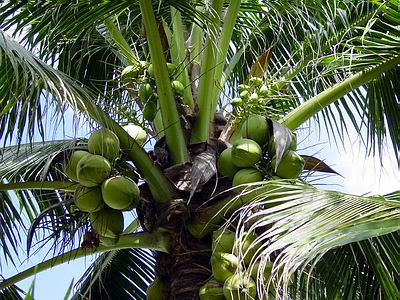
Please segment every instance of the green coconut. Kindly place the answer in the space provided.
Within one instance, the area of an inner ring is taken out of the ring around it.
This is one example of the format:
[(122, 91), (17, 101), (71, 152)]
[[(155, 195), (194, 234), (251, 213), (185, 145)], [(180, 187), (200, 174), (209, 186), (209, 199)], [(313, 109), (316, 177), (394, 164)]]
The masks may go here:
[(243, 104), (243, 100), (240, 98), (233, 98), (231, 101), (231, 105), (235, 107), (238, 107), (242, 105)]
[(235, 273), (236, 270), (238, 266), (238, 261), (237, 257), (233, 254), (230, 253), (214, 252), (211, 257), (211, 263), (212, 271), (214, 278), (218, 281), (223, 283), (228, 277)]
[(232, 160), (235, 165), (240, 168), (252, 167), (261, 159), (262, 155), (262, 150), (258, 143), (250, 139), (240, 139), (233, 143), (232, 148), (231, 157), (232, 155)]
[(262, 85), (259, 89), (258, 93), (260, 97), (267, 97), (269, 94), (270, 90), (268, 86), (264, 85)]
[(145, 105), (142, 112), (143, 114), (143, 118), (148, 121), (151, 122), (153, 121), (157, 113), (157, 103), (151, 99), (145, 104)]
[(158, 277), (156, 277), (153, 281), (148, 287), (146, 293), (146, 299), (149, 300), (168, 300), (169, 298), (169, 287), (167, 282)]
[(99, 211), (90, 214), (90, 221), (93, 228), (99, 235), (111, 238), (115, 238), (119, 236), (123, 232), (124, 226), (124, 220), (122, 211), (113, 209), (108, 207), (105, 207)]
[(171, 82), (171, 86), (174, 93), (174, 94), (182, 96), (185, 88), (183, 84), (179, 81), (177, 80), (175, 80)]
[(243, 84), (239, 84), (238, 87), (238, 89), (240, 93), (242, 92), (250, 89), (250, 86)]
[(242, 238), (235, 241), (234, 251), (233, 251), (237, 256), (238, 254), (239, 250), (243, 256), (244, 254), (244, 264), (248, 266), (259, 248), (262, 246), (258, 243), (254, 243), (254, 242), (257, 238), (256, 234), (252, 232), (245, 232), (243, 237)]
[(117, 176), (108, 179), (103, 182), (101, 188), (101, 193), (105, 203), (110, 207), (114, 209), (123, 210), (131, 209), (135, 207), (139, 201), (140, 197), (140, 193), (139, 189), (134, 181), (128, 177), (124, 176)]
[(255, 299), (256, 295), (256, 285), (253, 279), (246, 274), (234, 274), (225, 281), (223, 289), (224, 295), (227, 300), (244, 300)]
[(250, 115), (244, 122), (242, 126), (241, 131), (242, 137), (256, 141), (258, 144), (262, 146), (268, 141), (269, 137), (269, 132), (268, 123), (264, 116), (253, 114), (255, 115)]
[[(254, 168), (246, 168), (238, 171), (233, 178), (232, 185), (234, 187), (239, 186), (243, 184), (261, 181), (263, 180), (263, 176), (261, 172), (258, 170)], [(244, 187), (238, 187), (233, 190), (236, 192), (238, 192), (244, 189)]]
[(123, 127), (126, 132), (140, 145), (143, 145), (146, 140), (147, 136), (147, 132), (141, 127), (132, 123), (131, 123), (124, 126)]
[(87, 187), (92, 187), (100, 185), (104, 180), (108, 178), (111, 172), (111, 164), (107, 159), (102, 156), (98, 155), (85, 155), (79, 162), (77, 166), (77, 174), (78, 182), (83, 185)]
[(245, 90), (240, 93), (240, 98), (244, 99), (245, 100), (249, 98), (250, 96), (250, 94), (248, 90)]
[(219, 229), (214, 231), (212, 235), (212, 251), (215, 252), (231, 253), (233, 249), (235, 238), (235, 232), (225, 228), (221, 228)]
[(139, 92), (139, 96), (142, 101), (145, 102), (152, 96), (154, 91), (152, 87), (149, 83), (144, 83), (140, 85)]
[[(276, 175), (282, 178), (289, 179), (293, 179), (298, 178), (301, 173), (303, 170), (305, 163), (304, 159), (299, 155), (295, 151), (289, 150), (283, 156), (276, 170)], [(272, 159), (271, 163), (273, 170), (275, 170), (276, 162), (276, 158), (275, 155)]]
[(77, 166), (80, 160), (85, 156), (91, 153), (81, 150), (77, 150), (72, 153), (64, 169), (65, 174), (72, 180), (78, 182), (77, 173)]
[(200, 300), (225, 300), (225, 297), (223, 293), (223, 285), (214, 278), (211, 278), (208, 282), (201, 286), (199, 290), (199, 294)]
[(109, 160), (112, 161), (118, 157), (119, 157), (120, 147), (120, 143), (118, 138), (115, 133), (110, 130), (106, 128), (102, 128), (95, 131), (90, 135), (88, 142), (88, 148), (90, 153), (99, 155), (103, 156)]
[(257, 93), (255, 92), (251, 94), (249, 98), (249, 101), (255, 103), (253, 102), (257, 102), (259, 98)]
[(257, 87), (263, 84), (263, 79), (259, 77), (251, 77), (249, 80), (249, 84), (253, 86), (256, 86)]
[(121, 74), (121, 80), (124, 82), (133, 82), (137, 80), (140, 74), (141, 75), (142, 74), (145, 67), (145, 62), (140, 62), (139, 64), (135, 65), (130, 65), (125, 68), (124, 69)]
[(86, 187), (81, 185), (79, 185), (76, 189), (74, 193), (74, 200), (75, 204), (79, 209), (80, 210), (86, 212), (95, 212), (101, 210), (104, 206), (104, 202), (102, 199), (101, 190), (99, 187), (91, 188)]
[[(175, 72), (176, 68), (175, 64), (169, 63), (167, 63), (167, 68), (169, 75), (171, 75)], [(150, 76), (154, 77), (154, 69), (153, 64), (150, 64), (147, 70), (147, 71)]]
[(232, 148), (226, 148), (220, 155), (217, 162), (217, 168), (220, 174), (224, 176), (228, 177), (232, 179), (237, 171), (239, 170), (239, 168), (233, 164), (231, 153), (232, 152)]

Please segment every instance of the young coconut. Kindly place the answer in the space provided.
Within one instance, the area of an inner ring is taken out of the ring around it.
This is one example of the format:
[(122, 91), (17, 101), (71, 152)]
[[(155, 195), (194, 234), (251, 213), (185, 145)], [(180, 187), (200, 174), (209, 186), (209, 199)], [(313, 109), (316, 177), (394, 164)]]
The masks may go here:
[(223, 283), (228, 277), (235, 273), (236, 270), (238, 265), (238, 260), (236, 256), (234, 254), (228, 253), (226, 253), (216, 252), (212, 254), (211, 259), (211, 263), (212, 271), (214, 278), (218, 281)]
[(146, 299), (149, 300), (168, 300), (169, 298), (169, 287), (167, 283), (159, 277), (156, 277), (153, 281), (148, 287), (146, 293)]
[(135, 207), (139, 201), (140, 197), (140, 193), (139, 189), (134, 181), (128, 177), (124, 176), (117, 176), (108, 179), (104, 181), (101, 187), (101, 192), (105, 203), (110, 207), (114, 209), (121, 210), (129, 210)]
[(122, 211), (117, 210), (107, 207), (105, 207), (101, 210), (90, 214), (90, 221), (93, 228), (99, 235), (111, 238), (115, 238), (119, 236), (123, 232), (124, 226), (124, 220)]
[(266, 119), (262, 116), (253, 114), (255, 115), (250, 115), (244, 122), (242, 126), (241, 133), (243, 138), (251, 139), (255, 141), (260, 145), (262, 146), (267, 142), (269, 138), (269, 134), (268, 123)]
[(263, 176), (261, 172), (258, 170), (254, 168), (246, 168), (238, 171), (233, 178), (232, 186), (234, 187), (239, 186), (241, 187), (234, 188), (234, 192), (239, 192), (245, 188), (245, 187), (240, 186), (240, 185), (248, 183), (256, 182), (261, 181), (263, 180)]
[(72, 180), (78, 182), (77, 173), (77, 166), (79, 162), (81, 159), (82, 158), (87, 155), (90, 154), (89, 152), (81, 150), (77, 150), (72, 153), (64, 169), (65, 174)]
[(212, 235), (212, 249), (213, 253), (218, 252), (231, 253), (233, 249), (235, 238), (235, 232), (225, 228), (221, 228), (219, 229), (214, 231)]
[(95, 212), (101, 210), (104, 206), (104, 202), (102, 199), (101, 190), (99, 187), (91, 188), (86, 187), (81, 185), (79, 185), (76, 189), (74, 193), (74, 200), (75, 204), (79, 209), (80, 210), (86, 212)]
[(226, 148), (220, 155), (217, 162), (217, 168), (220, 174), (224, 176), (228, 177), (232, 179), (237, 171), (239, 170), (239, 168), (233, 164), (232, 157), (231, 152), (232, 154), (232, 148)]
[(202, 286), (199, 290), (199, 294), (200, 300), (225, 300), (225, 297), (223, 293), (223, 285), (214, 278), (212, 278)]
[(99, 155), (103, 156), (109, 160), (112, 161), (118, 157), (119, 157), (120, 147), (120, 142), (118, 138), (115, 133), (110, 130), (106, 128), (102, 128), (95, 131), (90, 135), (88, 142), (88, 148), (90, 153)]
[[(276, 175), (282, 178), (289, 179), (293, 179), (298, 178), (298, 177), (301, 173), (303, 170), (305, 163), (304, 159), (294, 151), (290, 150), (283, 155), (283, 156), (276, 170)], [(275, 170), (276, 164), (276, 158), (275, 155), (272, 159), (271, 163), (273, 170)]]
[(244, 259), (243, 259), (246, 266), (250, 265), (251, 261), (258, 250), (262, 246), (259, 244), (254, 242), (257, 238), (256, 234), (252, 232), (244, 232), (244, 236), (240, 239), (236, 240), (234, 247), (234, 251), (233, 251), (237, 256), (240, 250), (243, 256), (244, 254)]
[(224, 295), (227, 300), (246, 300), (255, 299), (256, 295), (256, 285), (253, 279), (246, 274), (234, 274), (225, 281), (223, 289)]
[(240, 139), (234, 142), (232, 146), (232, 150), (231, 154), (233, 163), (238, 167), (241, 168), (251, 167), (255, 165), (261, 158), (262, 154), (262, 150), (258, 143), (250, 139)]
[(181, 96), (182, 96), (185, 88), (183, 84), (179, 81), (177, 80), (175, 80), (171, 82), (171, 86), (174, 93), (175, 94)]
[(100, 185), (106, 178), (108, 178), (111, 172), (111, 164), (107, 159), (102, 156), (89, 154), (83, 157), (79, 162), (77, 166), (77, 178), (79, 183), (87, 187), (92, 187)]
[(132, 123), (126, 124), (128, 125), (123, 126), (124, 130), (140, 145), (143, 145), (146, 140), (147, 136), (147, 132), (141, 127)]
[(141, 84), (139, 90), (139, 96), (141, 100), (145, 103), (153, 94), (154, 91), (152, 87), (149, 83), (143, 83), (145, 84)]

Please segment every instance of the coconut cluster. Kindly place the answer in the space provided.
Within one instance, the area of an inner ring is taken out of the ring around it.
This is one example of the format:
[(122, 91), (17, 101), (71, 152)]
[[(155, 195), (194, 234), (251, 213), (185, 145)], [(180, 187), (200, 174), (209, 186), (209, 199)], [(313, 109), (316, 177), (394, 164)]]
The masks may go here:
[(136, 207), (140, 198), (140, 192), (138, 187), (134, 181), (129, 177), (118, 175), (114, 175), (112, 164), (120, 155), (120, 142), (117, 136), (113, 132), (106, 128), (102, 128), (93, 132), (90, 136), (88, 142), (88, 151), (78, 150), (72, 153), (64, 169), (65, 173), (71, 180), (79, 183), (74, 193), (74, 202), (77, 208), (81, 211), (90, 213), (90, 221), (93, 228), (100, 236), (111, 238), (115, 238), (122, 233), (124, 225), (123, 212), (121, 211), (130, 210)]
[[(138, 92), (139, 97), (143, 107), (142, 111), (144, 119), (150, 122), (154, 120), (158, 110), (158, 96), (156, 92), (156, 86), (154, 76), (154, 66), (143, 61), (141, 61), (135, 65), (131, 65), (127, 67), (122, 71), (121, 76), (121, 80), (129, 84), (130, 83), (138, 84), (139, 87)], [(167, 63), (167, 68), (169, 75), (172, 80), (171, 85), (172, 90), (176, 96), (182, 96), (185, 87), (181, 82), (177, 80), (173, 80), (174, 74), (176, 73), (177, 69), (175, 65), (171, 63)]]
[(223, 176), (231, 178), (234, 191), (239, 192), (243, 189), (243, 185), (247, 183), (262, 181), (267, 175), (264, 169), (258, 167), (261, 160), (267, 161), (274, 174), (280, 178), (291, 179), (297, 178), (303, 170), (304, 166), (304, 159), (296, 152), (297, 144), (296, 134), (292, 134), (292, 140), (288, 149), (284, 154), (278, 166), (276, 166), (276, 162), (274, 138), (270, 133), (268, 122), (264, 116), (253, 114), (245, 119), (240, 130), (240, 136), (233, 141), (232, 146), (224, 150), (220, 155), (217, 162), (217, 166), (219, 173)]
[[(211, 260), (212, 276), (210, 280), (200, 288), (199, 293), (200, 300), (213, 299), (224, 299), (233, 300), (256, 299), (256, 282), (260, 267), (259, 263), (254, 265), (250, 272), (242, 272), (244, 266), (249, 267), (257, 252), (261, 246), (257, 241), (257, 235), (250, 232), (245, 232), (242, 236), (242, 238), (236, 239), (235, 232), (221, 228), (213, 232), (212, 239), (212, 253)], [(243, 257), (242, 262), (239, 261), (238, 256), (240, 252)], [(265, 272), (266, 280), (270, 276)], [(244, 265), (240, 268), (240, 262)]]

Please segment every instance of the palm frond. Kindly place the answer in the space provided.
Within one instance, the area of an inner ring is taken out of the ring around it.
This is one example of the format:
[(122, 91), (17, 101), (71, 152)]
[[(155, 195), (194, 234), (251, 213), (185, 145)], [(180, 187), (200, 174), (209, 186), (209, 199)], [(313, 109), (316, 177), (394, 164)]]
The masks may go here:
[[(3, 250), (3, 254), (6, 259), (18, 258), (11, 254), (17, 254), (17, 248), (21, 246), (22, 237), (28, 237), (28, 253), (33, 240), (38, 240), (42, 242), (34, 246), (38, 250), (51, 241), (53, 250), (73, 247), (75, 243), (75, 234), (82, 235), (84, 228), (79, 229), (80, 222), (72, 217), (68, 210), (72, 199), (71, 194), (56, 190), (24, 190), (15, 191), (2, 191), (1, 195), (3, 200), (0, 213), (2, 224), (1, 228), (2, 232), (0, 242)], [(2, 149), (0, 161), (2, 166), (0, 170), (0, 178), (3, 183), (10, 183), (52, 181), (66, 181), (67, 177), (63, 174), (63, 166), (70, 152), (77, 147), (77, 140), (62, 140), (49, 142), (10, 146)], [(36, 225), (29, 230), (29, 237), (27, 227)]]
[(154, 277), (154, 259), (150, 251), (139, 249), (127, 249), (123, 250), (113, 251), (101, 255), (87, 270), (78, 283), (79, 287), (72, 299), (76, 300), (81, 299), (146, 299), (146, 291), (147, 287)]
[[(340, 251), (336, 248), (350, 246), (359, 248), (362, 266), (369, 275), (372, 274), (377, 291), (372, 292), (398, 295), (398, 279), (396, 274), (398, 266), (392, 262), (399, 259), (398, 248), (386, 246), (396, 241), (400, 227), (400, 202), (392, 196), (398, 197), (399, 192), (388, 198), (378, 196), (362, 197), (335, 192), (318, 190), (308, 185), (300, 183), (291, 184), (287, 181), (270, 181), (260, 186), (260, 192), (253, 203), (240, 210), (236, 216), (239, 225), (237, 231), (239, 235), (247, 230), (256, 232), (260, 235), (255, 242), (263, 244), (252, 263), (258, 259), (274, 261), (273, 276), (268, 284), (276, 281), (286, 294), (290, 290), (292, 274), (297, 270), (301, 270), (306, 279), (301, 287), (305, 291), (312, 279), (321, 288), (325, 283), (315, 275), (318, 270), (318, 264), (329, 251)], [(323, 288), (325, 294), (335, 291), (342, 297), (343, 289), (338, 282), (336, 289)], [(358, 262), (352, 264), (356, 269), (351, 271), (360, 273)], [(357, 279), (362, 281), (365, 277), (357, 273)], [(239, 250), (239, 258), (243, 258), (243, 254)], [(388, 238), (390, 242), (381, 242)], [(258, 213), (251, 212), (258, 208)], [(335, 255), (334, 259), (341, 258)]]
[(82, 108), (82, 98), (91, 103), (93, 98), (81, 85), (63, 73), (56, 70), (39, 59), (2, 31), (0, 33), (0, 62), (1, 66), (0, 79), (1, 84), (0, 89), (0, 137), (5, 139), (10, 138), (16, 133), (19, 144), (26, 129), (31, 142), (32, 141), (36, 126), (40, 129), (40, 133), (44, 138), (42, 114), (52, 110), (55, 116), (62, 116), (68, 106), (75, 108)]

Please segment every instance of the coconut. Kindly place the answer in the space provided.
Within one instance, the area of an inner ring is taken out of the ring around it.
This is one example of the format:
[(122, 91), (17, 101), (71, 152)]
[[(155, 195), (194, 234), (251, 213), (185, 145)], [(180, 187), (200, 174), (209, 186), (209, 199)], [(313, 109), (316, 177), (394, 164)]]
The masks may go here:
[(238, 87), (238, 89), (240, 93), (242, 92), (250, 89), (250, 86), (243, 84), (239, 84)]
[(156, 277), (153, 281), (148, 287), (146, 293), (146, 299), (149, 300), (168, 300), (169, 298), (169, 287), (167, 283), (165, 281), (158, 277)]
[(249, 84), (253, 86), (257, 87), (263, 84), (263, 79), (259, 77), (251, 77), (249, 80)]
[(139, 96), (142, 101), (145, 102), (151, 97), (154, 91), (152, 87), (149, 83), (143, 83), (145, 84), (141, 84), (139, 90)]
[(111, 172), (111, 165), (109, 161), (105, 158), (99, 155), (85, 155), (79, 162), (77, 166), (77, 176), (79, 183), (87, 187), (92, 187), (100, 185), (106, 178), (108, 178)]
[(258, 100), (259, 98), (257, 93), (255, 92), (251, 94), (249, 98), (249, 101), (252, 102), (258, 102)]
[[(175, 64), (169, 63), (167, 63), (167, 68), (169, 75), (171, 75), (175, 72), (176, 68)], [(152, 64), (150, 64), (147, 70), (148, 74), (152, 77), (154, 77), (154, 68)]]
[(132, 123), (131, 123), (124, 126), (123, 127), (126, 132), (135, 140), (138, 144), (143, 145), (146, 140), (147, 136), (147, 132), (141, 127)]
[(97, 187), (93, 188), (89, 188), (81, 185), (79, 185), (76, 189), (74, 193), (74, 201), (79, 210), (86, 212), (94, 212), (98, 211), (104, 207), (104, 201), (102, 200), (101, 189)]
[(148, 121), (151, 122), (153, 121), (157, 113), (157, 103), (151, 99), (145, 104), (145, 105), (142, 112), (143, 114), (143, 118)]
[(231, 253), (233, 249), (235, 237), (235, 232), (232, 231), (224, 228), (221, 228), (213, 232), (212, 237), (212, 251), (214, 252), (218, 252)]
[(256, 295), (256, 285), (253, 279), (246, 274), (234, 274), (227, 279), (224, 284), (223, 291), (224, 295), (227, 300), (242, 300), (255, 299)]
[[(299, 155), (295, 151), (289, 150), (283, 156), (276, 170), (276, 175), (282, 178), (291, 179), (299, 178), (298, 177), (301, 173), (303, 170), (305, 163), (304, 159)], [(275, 170), (276, 162), (276, 158), (275, 155), (272, 159), (271, 163), (273, 170)]]
[(101, 187), (101, 193), (103, 197), (105, 203), (110, 207), (114, 209), (123, 210), (135, 208), (140, 198), (140, 193), (139, 189), (134, 181), (128, 177), (124, 176), (117, 176), (108, 179), (104, 181)]
[(211, 262), (212, 272), (215, 279), (221, 282), (223, 282), (230, 276), (235, 273), (236, 270), (238, 265), (238, 261), (237, 257), (233, 254), (230, 253), (214, 252), (211, 257)]
[(261, 158), (262, 154), (262, 150), (260, 146), (254, 141), (250, 139), (238, 139), (232, 146), (232, 150), (231, 154), (233, 163), (238, 167), (241, 168), (251, 167), (255, 165)]
[(269, 94), (270, 90), (268, 86), (264, 85), (262, 85), (259, 89), (258, 93), (260, 97), (267, 97)]
[(183, 84), (179, 81), (175, 80), (171, 82), (172, 89), (174, 93), (174, 94), (182, 96), (185, 88)]
[(250, 96), (250, 94), (248, 90), (245, 90), (240, 93), (240, 98), (244, 99), (245, 100), (249, 98)]
[(268, 140), (269, 136), (269, 132), (268, 125), (267, 121), (263, 116), (254, 114), (255, 115), (250, 115), (244, 122), (242, 126), (241, 133), (243, 138), (251, 139), (255, 141), (260, 145), (263, 146)]
[(118, 237), (123, 231), (124, 227), (124, 220), (122, 211), (117, 210), (107, 207), (105, 207), (101, 210), (90, 214), (90, 221), (93, 229), (101, 236), (109, 237), (114, 238)]
[[(234, 187), (239, 186), (243, 184), (261, 181), (263, 180), (263, 176), (261, 172), (258, 170), (254, 168), (246, 168), (240, 170), (235, 174), (233, 178), (232, 185)], [(236, 192), (238, 192), (244, 189), (246, 187), (238, 187), (233, 190)]]
[(112, 161), (119, 156), (120, 147), (120, 143), (118, 138), (115, 133), (110, 130), (106, 128), (102, 128), (95, 131), (90, 135), (88, 142), (88, 148), (90, 153), (99, 155), (103, 156), (109, 160)]
[(72, 153), (64, 169), (65, 174), (72, 180), (78, 182), (77, 173), (77, 166), (80, 160), (80, 159), (89, 154), (91, 154), (89, 152), (81, 150), (77, 150)]
[(201, 286), (199, 290), (199, 294), (200, 300), (225, 300), (225, 297), (223, 293), (223, 285), (214, 278), (211, 278), (208, 282)]
[(224, 176), (228, 177), (232, 179), (237, 171), (239, 170), (239, 168), (233, 164), (232, 160), (231, 151), (232, 153), (232, 148), (226, 148), (220, 155), (217, 162), (217, 167), (220, 174)]
[(244, 264), (248, 266), (253, 258), (257, 251), (261, 246), (260, 244), (254, 242), (258, 236), (254, 233), (250, 232), (245, 232), (243, 237), (240, 239), (236, 240), (234, 247), (234, 252), (236, 255), (240, 251), (243, 256), (244, 254)]

